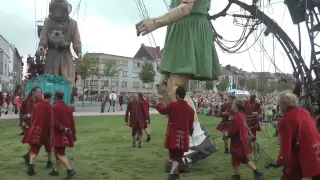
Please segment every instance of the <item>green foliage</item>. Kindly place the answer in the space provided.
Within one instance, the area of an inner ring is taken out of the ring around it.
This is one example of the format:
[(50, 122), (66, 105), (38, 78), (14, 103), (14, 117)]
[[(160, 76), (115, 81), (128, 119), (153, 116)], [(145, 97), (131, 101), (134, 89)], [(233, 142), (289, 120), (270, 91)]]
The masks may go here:
[(93, 69), (97, 66), (98, 66), (99, 62), (95, 56), (87, 53), (83, 55), (83, 59), (82, 63), (79, 59), (75, 59), (75, 65), (76, 71), (82, 79), (83, 80), (85, 80), (91, 75), (97, 74), (95, 73), (98, 72)]
[(115, 77), (118, 73), (120, 70), (116, 60), (107, 60), (104, 64), (103, 72), (102, 76), (107, 77), (105, 78)]
[(213, 81), (206, 81), (204, 85), (205, 90), (213, 90), (214, 85)]
[(217, 87), (218, 91), (226, 91), (228, 87), (229, 79), (227, 76), (223, 76), (225, 77), (222, 77), (219, 83), (219, 86)]
[(257, 86), (257, 80), (254, 78), (248, 78), (250, 79), (246, 79), (245, 82), (245, 83), (247, 90), (253, 91), (256, 90)]
[(141, 69), (139, 73), (139, 77), (143, 84), (144, 83), (149, 83), (154, 82), (154, 78), (155, 74), (153, 63), (149, 61), (146, 61), (142, 64)]

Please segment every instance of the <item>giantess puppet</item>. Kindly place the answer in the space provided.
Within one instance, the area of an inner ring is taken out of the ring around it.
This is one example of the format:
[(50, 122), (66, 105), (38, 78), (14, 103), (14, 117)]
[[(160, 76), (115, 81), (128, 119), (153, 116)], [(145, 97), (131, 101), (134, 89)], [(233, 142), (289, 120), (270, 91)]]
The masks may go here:
[[(161, 27), (167, 26), (167, 32), (159, 71), (163, 74), (158, 86), (158, 93), (162, 95), (164, 99), (167, 103), (176, 101), (175, 90), (178, 86), (185, 87), (188, 85), (189, 80), (216, 80), (220, 74), (220, 65), (213, 41), (212, 23), (207, 18), (211, 3), (211, 0), (171, 0), (171, 8), (168, 12), (161, 16), (144, 20), (140, 22), (136, 25), (137, 35), (145, 35)], [(198, 146), (206, 139), (204, 132), (201, 128), (196, 115), (195, 114), (194, 131), (191, 143), (191, 147)], [(187, 95), (185, 99), (188, 103), (196, 112), (195, 107), (190, 97)]]

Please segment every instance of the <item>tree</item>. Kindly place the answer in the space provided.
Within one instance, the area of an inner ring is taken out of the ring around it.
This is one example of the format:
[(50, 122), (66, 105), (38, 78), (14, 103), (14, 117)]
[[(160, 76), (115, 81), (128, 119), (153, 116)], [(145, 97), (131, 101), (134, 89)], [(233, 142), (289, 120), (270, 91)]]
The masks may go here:
[(257, 82), (255, 78), (248, 78), (250, 79), (246, 79), (245, 84), (247, 89), (252, 91), (256, 90), (257, 86)]
[(147, 82), (148, 86), (148, 91), (149, 89), (149, 83), (153, 83), (155, 80), (154, 81), (155, 72), (154, 68), (153, 63), (149, 61), (146, 61), (142, 64), (141, 69), (139, 73), (139, 77), (142, 82), (142, 83), (146, 84)]
[[(107, 78), (108, 80), (117, 75), (118, 75), (118, 74), (121, 69), (119, 69), (119, 65), (118, 65), (116, 60), (107, 60), (104, 64), (103, 70), (102, 74), (99, 74)], [(112, 81), (111, 83), (111, 91), (112, 89)]]
[[(91, 75), (95, 74), (96, 71), (94, 69), (99, 63), (94, 55), (91, 55), (87, 53), (83, 55), (83, 61), (78, 60), (80, 59), (75, 59), (75, 68), (77, 73), (81, 78), (83, 81), (83, 97), (84, 95), (85, 88), (85, 83), (88, 77)], [(84, 96), (82, 99), (82, 106), (84, 106)]]
[(225, 77), (222, 77), (217, 88), (219, 92), (220, 91), (226, 91), (228, 87), (229, 79), (226, 75)]
[(205, 90), (209, 90), (207, 91), (212, 90), (213, 90), (214, 86), (214, 85), (213, 81), (206, 81), (204, 85)]

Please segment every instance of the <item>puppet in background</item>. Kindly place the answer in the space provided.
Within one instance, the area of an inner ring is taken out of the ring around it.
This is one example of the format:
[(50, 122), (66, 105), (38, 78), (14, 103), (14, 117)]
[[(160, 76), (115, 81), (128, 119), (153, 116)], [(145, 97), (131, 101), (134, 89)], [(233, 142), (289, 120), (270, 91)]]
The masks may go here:
[(254, 136), (255, 137), (256, 137), (256, 133), (257, 131), (261, 131), (260, 125), (259, 123), (258, 116), (261, 115), (262, 111), (260, 104), (256, 99), (256, 95), (254, 94), (250, 96), (250, 100), (245, 102), (245, 113), (247, 117), (247, 118), (250, 117), (250, 119), (247, 119), (248, 123), (248, 125), (251, 131)]
[(53, 164), (52, 161), (52, 156), (50, 139), (51, 115), (51, 106), (50, 101), (53, 93), (47, 92), (45, 94), (44, 92), (44, 97), (43, 101), (34, 105), (31, 118), (31, 125), (29, 130), (22, 140), (23, 143), (26, 143), (30, 145), (30, 159), (29, 161), (27, 174), (31, 176), (35, 174), (35, 160), (37, 156), (39, 153), (41, 146), (44, 146), (46, 151), (48, 155), (48, 159), (47, 163), (46, 168), (51, 168)]
[(185, 152), (189, 152), (189, 136), (192, 136), (193, 132), (193, 128), (194, 116), (195, 112), (188, 104), (184, 99), (186, 95), (186, 90), (182, 87), (178, 87), (176, 90), (177, 101), (169, 103), (165, 108), (162, 103), (163, 101), (162, 97), (159, 97), (156, 107), (159, 113), (168, 116), (168, 122), (167, 126), (166, 137), (164, 145), (169, 151), (169, 155), (172, 165), (168, 178), (168, 180), (176, 180), (180, 179), (178, 171), (178, 167), (180, 163), (183, 163), (182, 159)]
[[(187, 87), (189, 80), (211, 80), (218, 79), (221, 70), (219, 60), (213, 42), (213, 36), (212, 25), (207, 17), (211, 4), (211, 0), (171, 0), (171, 6), (168, 12), (161, 16), (143, 20), (136, 25), (137, 35), (145, 35), (159, 28), (167, 26), (167, 32), (159, 69), (162, 75), (161, 79), (158, 86), (158, 93), (162, 95), (166, 103), (173, 102), (177, 102), (175, 92), (177, 86), (185, 88)], [(197, 115), (195, 115), (194, 132), (192, 139), (193, 144), (190, 146), (195, 146), (197, 150), (188, 153), (188, 162), (201, 160), (214, 152), (213, 143), (205, 134), (200, 125)], [(188, 94), (185, 99), (194, 110), (196, 113), (196, 108)], [(210, 150), (205, 153), (203, 148)]]
[(49, 7), (49, 17), (45, 20), (44, 25), (40, 34), (40, 40), (38, 50), (38, 54), (42, 55), (46, 54), (46, 58), (44, 68), (44, 74), (52, 74), (59, 75), (69, 80), (72, 85), (71, 90), (75, 84), (75, 68), (70, 46), (72, 44), (74, 52), (77, 54), (78, 58), (82, 61), (82, 53), (81, 48), (82, 48), (78, 26), (77, 22), (75, 20), (71, 19), (69, 15), (72, 10), (72, 6), (65, 0), (51, 0)]
[(281, 110), (285, 114), (281, 118), (278, 123), (278, 131), (280, 139), (280, 150), (278, 156), (278, 160), (274, 162), (269, 163), (266, 167), (268, 168), (272, 167), (277, 168), (281, 166), (283, 167), (283, 171), (282, 180), (300, 180), (304, 178), (310, 178), (314, 180), (320, 180), (320, 135), (317, 130), (315, 121), (307, 110), (298, 107), (298, 99), (296, 95), (289, 91), (285, 91), (280, 93), (279, 94), (277, 100)]
[[(41, 92), (41, 89), (37, 86), (36, 86), (32, 88), (30, 92), (25, 98), (22, 102), (21, 105), (19, 116), (20, 121), (20, 125), (23, 131), (24, 135), (23, 140), (27, 135), (27, 133), (29, 129), (30, 126), (31, 128), (31, 120), (32, 112), (33, 108), (36, 103), (40, 102), (39, 96)], [(26, 165), (29, 165), (30, 147), (28, 147), (28, 151), (23, 157), (25, 161)]]
[(76, 131), (72, 107), (64, 103), (63, 98), (64, 100), (64, 94), (60, 91), (56, 91), (54, 95), (54, 100), (55, 104), (52, 106), (51, 115), (51, 129), (50, 134), (52, 138), (52, 145), (56, 159), (55, 167), (48, 175), (55, 176), (59, 175), (60, 164), (67, 168), (67, 179), (71, 179), (76, 173), (74, 169), (70, 165), (65, 153), (66, 147), (74, 147), (74, 143), (76, 140)]
[[(222, 105), (221, 110), (221, 115), (222, 119), (217, 128), (216, 129), (221, 132), (223, 132), (227, 131), (230, 125), (231, 121), (230, 122), (231, 113), (231, 109), (233, 102), (236, 97), (231, 95), (228, 98), (228, 102)], [(228, 138), (223, 137), (223, 139), (225, 147), (225, 153), (229, 154)]]
[[(131, 102), (128, 103), (125, 115), (125, 123), (131, 127), (132, 145), (132, 147), (136, 147), (136, 140), (137, 138), (139, 143), (138, 146), (140, 149), (142, 146), (142, 130), (144, 127), (149, 117), (149, 112), (146, 112), (144, 105), (145, 104), (137, 99), (139, 98), (135, 95), (134, 94), (131, 98)], [(129, 115), (130, 113), (130, 117)]]
[(240, 180), (240, 174), (241, 176), (240, 167), (241, 164), (245, 164), (254, 171), (254, 180), (261, 180), (263, 175), (250, 160), (249, 157), (252, 151), (251, 140), (250, 140), (248, 131), (251, 131), (246, 127), (248, 127), (245, 114), (244, 113), (245, 107), (245, 103), (241, 100), (237, 99), (233, 101), (231, 112), (232, 112), (231, 122), (230, 126), (227, 131), (224, 132), (224, 136), (231, 139), (230, 151), (232, 158), (232, 164), (235, 174), (229, 180)]

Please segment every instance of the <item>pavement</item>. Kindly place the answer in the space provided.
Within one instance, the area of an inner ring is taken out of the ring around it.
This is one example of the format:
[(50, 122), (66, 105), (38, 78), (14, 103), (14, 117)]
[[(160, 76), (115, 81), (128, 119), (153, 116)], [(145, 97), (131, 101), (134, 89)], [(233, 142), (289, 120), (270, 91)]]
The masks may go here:
[[(105, 111), (104, 113), (100, 113), (101, 108), (99, 107), (76, 107), (76, 112), (74, 112), (74, 116), (110, 116), (125, 115), (126, 106), (123, 106), (123, 110), (121, 111), (120, 112), (120, 107), (115, 106), (115, 112), (107, 112), (109, 107), (110, 106), (106, 106)], [(9, 107), (9, 111), (7, 115), (2, 114), (1, 118), (0, 116), (0, 122), (1, 120), (2, 119), (17, 119), (19, 115), (13, 113), (11, 107)], [(152, 114), (160, 114), (154, 109), (150, 109), (149, 113)], [(111, 109), (110, 109), (111, 111), (113, 110)]]

